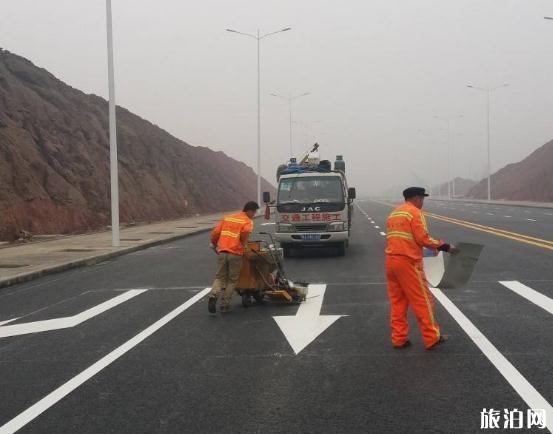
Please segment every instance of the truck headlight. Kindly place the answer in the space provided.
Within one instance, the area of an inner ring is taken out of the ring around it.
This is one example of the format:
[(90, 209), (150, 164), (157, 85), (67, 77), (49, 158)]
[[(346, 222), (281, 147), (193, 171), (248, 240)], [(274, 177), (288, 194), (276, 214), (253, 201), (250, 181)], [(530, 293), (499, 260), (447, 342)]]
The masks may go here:
[(282, 223), (278, 223), (276, 229), (277, 232), (286, 233), (294, 232), (294, 227), (292, 224)]
[(336, 231), (336, 232), (345, 230), (345, 226), (344, 222), (333, 222), (328, 225), (328, 230), (331, 231)]

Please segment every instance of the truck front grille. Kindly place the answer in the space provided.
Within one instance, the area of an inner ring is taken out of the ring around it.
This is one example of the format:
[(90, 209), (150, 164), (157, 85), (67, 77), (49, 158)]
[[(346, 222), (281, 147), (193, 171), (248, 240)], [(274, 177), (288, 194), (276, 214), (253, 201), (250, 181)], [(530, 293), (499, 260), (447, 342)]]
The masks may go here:
[(296, 231), (299, 232), (321, 232), (326, 231), (328, 225), (324, 224), (310, 224), (308, 225), (295, 225)]

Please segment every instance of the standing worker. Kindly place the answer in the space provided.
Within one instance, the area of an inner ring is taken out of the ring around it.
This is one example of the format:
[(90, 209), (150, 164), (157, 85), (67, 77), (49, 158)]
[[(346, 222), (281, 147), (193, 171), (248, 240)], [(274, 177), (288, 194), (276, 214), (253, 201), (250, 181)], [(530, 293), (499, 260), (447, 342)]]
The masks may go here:
[(232, 309), (230, 304), (235, 287), (238, 282), (242, 265), (243, 257), (250, 233), (253, 231), (253, 219), (260, 206), (255, 202), (251, 201), (245, 204), (242, 212), (226, 216), (223, 218), (211, 233), (211, 247), (215, 250), (218, 255), (217, 260), (217, 268), (216, 277), (209, 295), (208, 304), (208, 310), (212, 313), (216, 313), (216, 304), (221, 290), (224, 290), (220, 310), (222, 312), (230, 312)]
[(426, 195), (425, 189), (420, 187), (409, 187), (402, 192), (406, 202), (395, 209), (389, 216), (387, 220), (386, 273), (388, 287), (388, 292), (391, 308), (391, 317), (392, 343), (394, 348), (405, 348), (411, 344), (408, 338), (409, 327), (407, 317), (409, 304), (413, 310), (422, 334), (424, 344), (426, 349), (431, 349), (445, 341), (435, 320), (433, 298), (428, 286), (423, 268), (423, 247), (438, 251), (448, 252), (453, 254), (458, 252), (457, 248), (440, 240), (436, 240), (430, 237), (424, 215), (421, 211)]

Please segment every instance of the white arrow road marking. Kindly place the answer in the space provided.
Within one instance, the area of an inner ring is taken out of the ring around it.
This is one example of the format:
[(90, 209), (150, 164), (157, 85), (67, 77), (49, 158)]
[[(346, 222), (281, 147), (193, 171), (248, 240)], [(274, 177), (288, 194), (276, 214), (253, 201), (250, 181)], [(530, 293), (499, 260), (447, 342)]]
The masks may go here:
[(73, 327), (106, 311), (146, 291), (146, 289), (134, 289), (126, 292), (96, 306), (73, 316), (33, 322), (3, 326), (0, 323), (0, 338), (18, 335), (41, 332), (59, 329), (69, 328)]
[(295, 316), (277, 316), (273, 317), (282, 331), (296, 355), (298, 354), (337, 320), (341, 317), (346, 315), (329, 315), (321, 316), (320, 313), (326, 288), (326, 284), (312, 284), (308, 286), (307, 300), (299, 306), (298, 310)]
[(210, 292), (211, 288), (206, 288), (201, 291), (182, 304), (105, 356), (65, 383), (12, 419), (0, 427), (0, 434), (4, 434), (13, 433), (20, 429), (58, 402), (92, 377), (100, 372), (126, 353), (179, 315), (200, 300)]

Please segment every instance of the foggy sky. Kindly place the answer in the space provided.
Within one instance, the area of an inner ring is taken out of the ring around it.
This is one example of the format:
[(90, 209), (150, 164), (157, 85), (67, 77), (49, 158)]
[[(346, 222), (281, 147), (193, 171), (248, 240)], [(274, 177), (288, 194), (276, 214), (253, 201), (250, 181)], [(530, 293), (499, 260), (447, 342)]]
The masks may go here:
[[(294, 102), (294, 127), (294, 149), (298, 153), (317, 140), (321, 145), (322, 157), (333, 160), (337, 153), (345, 155), (350, 183), (361, 193), (379, 193), (393, 185), (442, 183), (447, 177), (447, 139), (444, 124), (432, 116), (464, 116), (453, 123), (452, 175), (481, 179), (486, 173), (486, 94), (465, 87), (469, 83), (479, 86), (511, 85), (492, 95), (492, 170), (521, 159), (553, 137), (553, 22), (542, 19), (545, 14), (553, 15), (553, 0), (308, 0), (156, 0), (113, 0), (116, 102), (191, 144), (209, 146), (255, 167), (257, 128), (256, 40), (225, 32), (226, 27), (249, 33), (266, 33), (290, 26), (293, 30), (262, 40), (262, 174), (274, 183), (276, 165), (289, 157), (288, 103), (267, 94), (312, 93)], [(33, 61), (75, 88), (108, 97), (104, 0), (1, 0), (0, 46)], [(307, 138), (305, 122), (311, 122)]]

